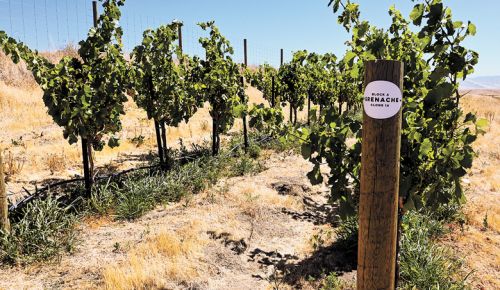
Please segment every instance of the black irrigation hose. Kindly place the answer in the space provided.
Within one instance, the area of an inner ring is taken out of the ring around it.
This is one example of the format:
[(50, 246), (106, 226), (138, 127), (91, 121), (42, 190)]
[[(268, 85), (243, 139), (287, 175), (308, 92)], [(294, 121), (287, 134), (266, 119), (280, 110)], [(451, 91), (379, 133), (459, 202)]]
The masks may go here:
[[(23, 187), (24, 190), (28, 195), (20, 201), (14, 204), (9, 207), (9, 213), (11, 213), (19, 210), (35, 199), (46, 197), (46, 193), (50, 191), (51, 189), (65, 185), (84, 181), (84, 178), (75, 178), (77, 179), (66, 180), (47, 185), (39, 189), (35, 187), (35, 192), (31, 193), (30, 191)], [(120, 172), (109, 175), (95, 177), (96, 181), (108, 179), (117, 178), (123, 175), (133, 172), (148, 169), (152, 169), (160, 167), (160, 165), (154, 165), (148, 166), (128, 169)], [(175, 158), (176, 161), (183, 160), (194, 161), (198, 159), (196, 155), (186, 155), (181, 157)], [(275, 138), (272, 136), (265, 136), (261, 138), (254, 141), (254, 143), (261, 144), (269, 141)], [(238, 149), (243, 146), (239, 144), (228, 150), (226, 155), (223, 156), (228, 156)], [(11, 196), (16, 194), (12, 193)]]

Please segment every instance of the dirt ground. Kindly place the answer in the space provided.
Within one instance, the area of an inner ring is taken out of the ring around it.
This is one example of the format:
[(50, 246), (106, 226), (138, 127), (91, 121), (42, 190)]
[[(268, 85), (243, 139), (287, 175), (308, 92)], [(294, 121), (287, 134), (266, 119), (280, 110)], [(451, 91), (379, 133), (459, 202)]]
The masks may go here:
[(332, 220), (333, 209), (326, 204), (326, 188), (310, 185), (305, 175), (312, 167), (300, 157), (285, 153), (277, 154), (272, 153), (263, 164), (268, 169), (256, 175), (223, 180), (214, 188), (189, 200), (174, 204), (160, 207), (134, 222), (115, 222), (104, 219), (87, 221), (81, 228), (81, 242), (75, 255), (62, 257), (60, 263), (49, 265), (37, 265), (25, 269), (19, 268), (2, 269), (0, 276), (0, 288), (11, 289), (93, 289), (97, 288), (114, 289), (131, 289), (135, 286), (142, 285), (163, 289), (268, 289), (285, 282), (280, 270), (280, 264), (295, 269), (287, 275), (295, 275), (290, 283), (305, 282), (308, 274), (315, 275), (317, 270), (304, 263), (313, 251), (313, 235), (332, 230), (327, 220)]

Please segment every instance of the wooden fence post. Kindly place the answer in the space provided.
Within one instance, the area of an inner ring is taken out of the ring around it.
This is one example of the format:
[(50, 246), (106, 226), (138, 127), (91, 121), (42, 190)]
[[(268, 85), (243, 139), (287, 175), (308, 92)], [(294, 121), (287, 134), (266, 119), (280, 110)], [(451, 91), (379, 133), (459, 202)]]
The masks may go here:
[(93, 1), (92, 3), (93, 11), (93, 21), (94, 27), (97, 27), (98, 23), (98, 10), (97, 1)]
[[(245, 112), (242, 119), (243, 123), (244, 146), (245, 153), (246, 151), (247, 153), (249, 146), (248, 136), (247, 123), (246, 112)], [(247, 39), (244, 39), (244, 61), (245, 67), (248, 67), (247, 45)], [(244, 79), (245, 78), (241, 77), (241, 84), (243, 88), (243, 92), (241, 97), (241, 101), (244, 102), (246, 98), (245, 97), (245, 93), (244, 88), (245, 90), (245, 84)]]
[(284, 62), (284, 51), (282, 48), (280, 51), (280, 66), (283, 66)]
[(307, 124), (309, 127), (310, 123), (310, 119), (311, 103), (311, 94), (312, 93), (308, 92), (307, 99)]
[(9, 232), (10, 230), (10, 224), (8, 214), (8, 201), (7, 194), (5, 186), (5, 181), (3, 161), (3, 151), (0, 147), (0, 230), (4, 231), (5, 232)]
[(274, 107), (276, 106), (275, 101), (275, 77), (273, 74), (272, 79), (272, 84), (271, 88), (272, 86), (271, 101), (271, 107), (275, 108)]
[(182, 28), (182, 24), (179, 24), (178, 29), (178, 40), (180, 51), (183, 52), (183, 45)]
[(359, 226), (358, 249), (357, 290), (395, 289), (395, 277), (398, 201), (399, 185), (402, 106), (403, 65), (400, 61), (377, 60), (366, 62), (365, 67), (365, 85), (362, 148), (361, 183), (359, 211)]

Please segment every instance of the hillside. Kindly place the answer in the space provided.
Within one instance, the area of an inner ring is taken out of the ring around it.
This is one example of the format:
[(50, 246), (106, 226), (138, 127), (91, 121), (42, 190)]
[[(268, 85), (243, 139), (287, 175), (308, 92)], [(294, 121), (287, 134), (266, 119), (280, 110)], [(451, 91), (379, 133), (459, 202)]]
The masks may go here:
[(480, 77), (470, 77), (466, 80), (461, 83), (460, 85), (460, 89), (465, 90), (496, 90), (500, 89), (500, 76), (484, 76)]

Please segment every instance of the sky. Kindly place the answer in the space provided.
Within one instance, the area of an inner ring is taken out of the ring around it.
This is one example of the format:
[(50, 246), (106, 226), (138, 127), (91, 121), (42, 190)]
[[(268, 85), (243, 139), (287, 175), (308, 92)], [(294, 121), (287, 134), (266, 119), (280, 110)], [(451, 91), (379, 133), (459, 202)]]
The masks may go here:
[[(284, 49), (286, 61), (290, 59), (292, 52), (301, 49), (321, 53), (332, 52), (340, 56), (345, 52), (345, 42), (350, 37), (337, 22), (337, 17), (327, 5), (329, 0), (254, 0), (250, 1), (230, 0), (126, 0), (121, 23), (125, 31), (124, 40), (125, 49), (129, 51), (140, 42), (144, 29), (168, 23), (175, 19), (183, 21), (185, 25), (183, 32), (185, 53), (201, 55), (202, 51), (197, 39), (206, 34), (195, 24), (202, 21), (214, 20), (221, 31), (231, 42), (235, 50), (235, 61), (243, 61), (243, 38), (248, 39), (248, 56), (250, 64), (259, 64), (267, 62), (277, 66), (280, 58), (280, 49)], [(4, 30), (18, 39), (39, 50), (51, 50), (63, 47), (68, 42), (75, 43), (84, 38), (92, 21), (91, 0), (0, 0), (0, 30)], [(500, 75), (500, 59), (499, 55), (500, 37), (500, 0), (444, 0), (445, 5), (451, 6), (455, 19), (465, 21), (470, 20), (477, 25), (477, 35), (466, 42), (466, 46), (479, 52), (480, 58), (474, 76)], [(392, 3), (407, 16), (415, 3), (410, 0), (356, 0), (360, 5), (361, 17), (380, 27), (389, 28), (390, 18), (387, 12)]]

